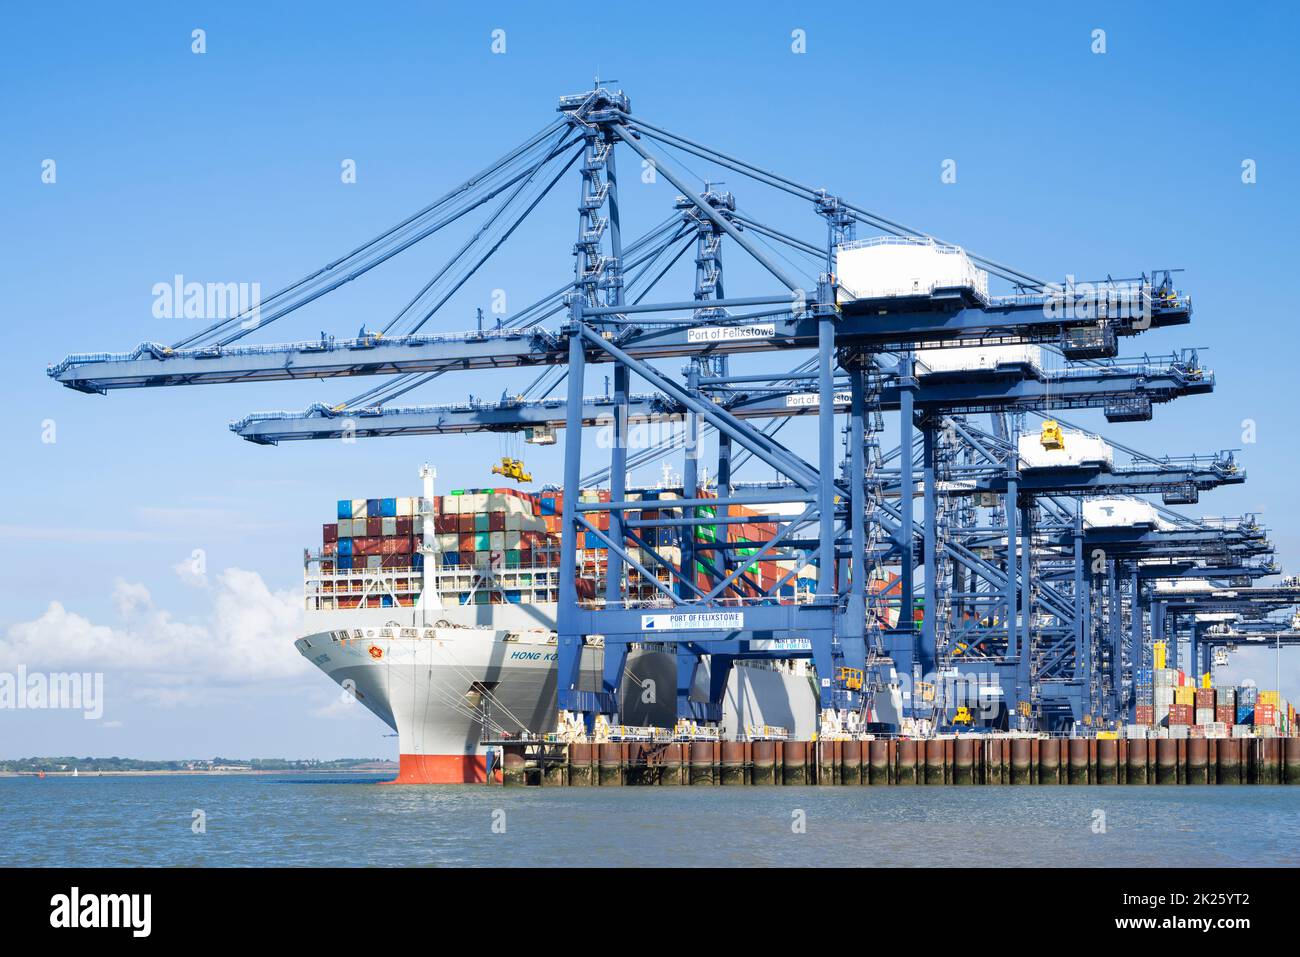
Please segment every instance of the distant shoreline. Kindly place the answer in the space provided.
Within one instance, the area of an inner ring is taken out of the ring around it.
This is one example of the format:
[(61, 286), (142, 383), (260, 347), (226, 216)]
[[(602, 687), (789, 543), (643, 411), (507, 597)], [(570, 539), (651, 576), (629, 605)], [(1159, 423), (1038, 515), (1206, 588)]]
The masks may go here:
[(40, 778), (43, 772), (45, 777), (117, 777), (160, 776), (203, 776), (208, 777), (251, 776), (319, 774), (396, 774), (398, 770), (397, 764), (390, 767), (348, 768), (336, 769), (277, 769), (263, 770), (255, 769), (209, 770), (203, 769), (165, 770), (120, 770), (52, 771), (0, 771), (0, 778)]

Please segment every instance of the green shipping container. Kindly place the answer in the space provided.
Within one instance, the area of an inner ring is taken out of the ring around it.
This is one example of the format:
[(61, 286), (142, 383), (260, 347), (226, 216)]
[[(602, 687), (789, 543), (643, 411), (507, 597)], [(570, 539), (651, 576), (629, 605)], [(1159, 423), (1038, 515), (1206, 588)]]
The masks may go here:
[(490, 549), (490, 533), (486, 531), (480, 531), (475, 534), (475, 550), (481, 552), (488, 552)]
[(475, 527), (475, 532), (485, 532), (489, 531), (489, 517), (488, 513), (476, 513), (474, 517)]

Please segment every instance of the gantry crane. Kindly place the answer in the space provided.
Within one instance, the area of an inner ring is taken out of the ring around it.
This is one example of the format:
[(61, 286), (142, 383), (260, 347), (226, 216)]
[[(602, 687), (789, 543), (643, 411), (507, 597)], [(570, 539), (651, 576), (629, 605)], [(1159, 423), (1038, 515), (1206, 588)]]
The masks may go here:
[[(1119, 620), (1119, 568), (1107, 572), (1110, 591), (1079, 569), (1086, 535), (1077, 503), (1090, 495), (1160, 493), (1172, 504), (1245, 477), (1229, 458), (1136, 461), (1124, 467), (1079, 462), (1048, 474), (1022, 467), (1018, 443), (1023, 415), (1099, 407), (1111, 423), (1147, 420), (1157, 404), (1213, 390), (1214, 378), (1191, 353), (1117, 360), (1119, 340), (1191, 321), (1191, 303), (1164, 269), (1123, 281), (1051, 283), (974, 253), (969, 260), (1010, 288), (996, 295), (972, 284), (881, 298), (849, 295), (835, 273), (840, 252), (877, 241), (936, 246), (935, 237), (668, 130), (634, 112), (626, 94), (600, 86), (559, 100), (557, 119), (447, 195), (263, 302), (256, 315), (230, 316), (170, 345), (144, 343), (129, 352), (74, 354), (48, 370), (64, 386), (97, 394), (128, 388), (373, 376), (379, 383), (342, 402), (243, 417), (231, 429), (261, 445), (306, 438), (533, 430), (545, 440), (565, 432), (562, 567), (576, 567), (577, 532), (599, 541), (608, 556), (600, 599), (579, 601), (573, 576), (564, 576), (557, 621), (560, 710), (587, 722), (618, 710), (617, 689), (629, 645), (652, 637), (678, 649), (678, 715), (716, 720), (729, 662), (753, 658), (810, 657), (818, 676), (819, 703), (831, 728), (854, 714), (940, 724), (950, 702), (909, 693), (958, 672), (991, 689), (1012, 724), (1064, 708), (1074, 720), (1096, 711), (1089, 611), (1097, 593), (1111, 596), (1110, 619)], [(576, 168), (580, 184), (573, 278), (515, 314), (467, 331), (440, 331), (454, 297), (566, 174)], [(249, 346), (244, 340), (473, 213), (486, 220), (391, 320), (353, 335)], [(663, 418), (684, 422), (683, 436), (649, 452), (684, 454), (677, 518), (646, 517), (649, 506), (629, 492), (629, 425)], [(754, 216), (714, 179), (696, 191), (673, 157), (687, 155), (803, 202), (825, 228), (821, 242)], [(396, 406), (397, 400), (436, 378), (487, 369), (528, 369), (540, 374), (530, 388), (498, 402)], [(624, 237), (617, 157), (628, 157), (671, 187), (669, 216), (629, 242)], [(1043, 348), (1060, 369), (1021, 359), (974, 370), (939, 369), (938, 351), (1012, 346)], [(606, 650), (602, 691), (579, 691), (576, 672), (587, 637), (599, 635)], [(580, 429), (607, 420), (614, 432), (607, 463), (586, 474)], [(743, 293), (723, 278), (723, 247), (755, 262), (767, 282)], [(742, 507), (776, 529), (764, 542), (734, 542), (727, 531)], [(677, 259), (694, 250), (692, 292), (653, 299)], [(789, 422), (813, 423), (816, 455), (805, 459), (775, 435)], [(786, 579), (760, 588), (746, 574), (752, 562), (777, 556), (794, 564)], [(779, 353), (799, 354), (804, 361), (790, 371), (740, 370), (739, 363)], [(694, 702), (689, 689), (704, 655), (713, 661), (710, 699)], [(781, 587), (801, 573), (817, 578), (811, 601), (788, 601)], [(608, 368), (613, 389), (601, 398), (586, 393), (588, 365)], [(1054, 418), (1033, 438), (1049, 451), (1070, 444)], [(714, 485), (702, 476), (700, 436), (716, 436)], [(607, 478), (609, 502), (584, 502), (571, 491)], [(666, 558), (652, 533), (677, 533), (682, 558)], [(766, 467), (775, 477), (747, 483), (737, 473), (749, 461)], [(884, 414), (898, 415), (897, 448), (886, 452)], [(1115, 714), (1121, 699), (1111, 669), (1105, 711)], [(658, 598), (633, 598), (632, 581), (650, 582)], [(500, 473), (524, 481), (522, 463), (503, 460)], [(664, 360), (686, 360), (680, 377), (663, 369)]]

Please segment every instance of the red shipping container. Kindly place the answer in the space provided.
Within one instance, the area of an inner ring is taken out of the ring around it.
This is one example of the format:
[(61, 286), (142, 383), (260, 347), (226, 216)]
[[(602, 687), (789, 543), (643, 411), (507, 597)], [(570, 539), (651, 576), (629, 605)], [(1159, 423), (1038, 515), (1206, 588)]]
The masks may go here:
[(378, 537), (382, 536), (382, 518), (367, 517), (366, 522), (366, 535), (369, 537)]
[(323, 544), (322, 552), (326, 555), (335, 555), (337, 552), (337, 541), (328, 541)]
[(493, 511), (488, 513), (489, 531), (505, 531), (505, 513), (502, 511)]
[(1191, 725), (1193, 722), (1193, 705), (1187, 704), (1173, 704), (1170, 709), (1169, 722), (1170, 725)]
[(1276, 710), (1274, 705), (1257, 703), (1255, 707), (1254, 725), (1258, 726), (1262, 725), (1267, 726), (1271, 726), (1276, 724)]
[(446, 534), (457, 533), (459, 530), (459, 515), (440, 515), (435, 520), (435, 530), (439, 533)]
[(1216, 707), (1215, 711), (1216, 715), (1216, 722), (1231, 725), (1235, 723), (1235, 707), (1231, 705), (1221, 705)]
[(459, 533), (470, 533), (474, 532), (474, 514), (457, 514), (457, 529)]
[(1215, 689), (1211, 688), (1198, 688), (1195, 693), (1195, 704), (1197, 708), (1211, 708), (1215, 707)]
[(1151, 725), (1153, 721), (1154, 713), (1153, 705), (1136, 705), (1136, 723), (1142, 725)]
[[(409, 537), (413, 531), (413, 520), (409, 517), (397, 517), (396, 522), (396, 532), (399, 537)], [(435, 523), (435, 531), (436, 529), (436, 521)]]
[(336, 542), (338, 537), (338, 527), (337, 523), (332, 523), (323, 525), (323, 542), (327, 543)]

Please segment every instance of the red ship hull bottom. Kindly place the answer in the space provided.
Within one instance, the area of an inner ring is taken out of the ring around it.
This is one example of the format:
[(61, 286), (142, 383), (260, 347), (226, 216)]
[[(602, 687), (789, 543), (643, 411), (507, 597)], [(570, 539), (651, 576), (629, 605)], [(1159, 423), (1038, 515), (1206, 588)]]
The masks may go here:
[[(486, 757), (482, 755), (432, 755), (400, 754), (399, 776), (389, 784), (446, 784), (487, 783)], [(494, 779), (500, 781), (500, 770), (494, 770)]]

